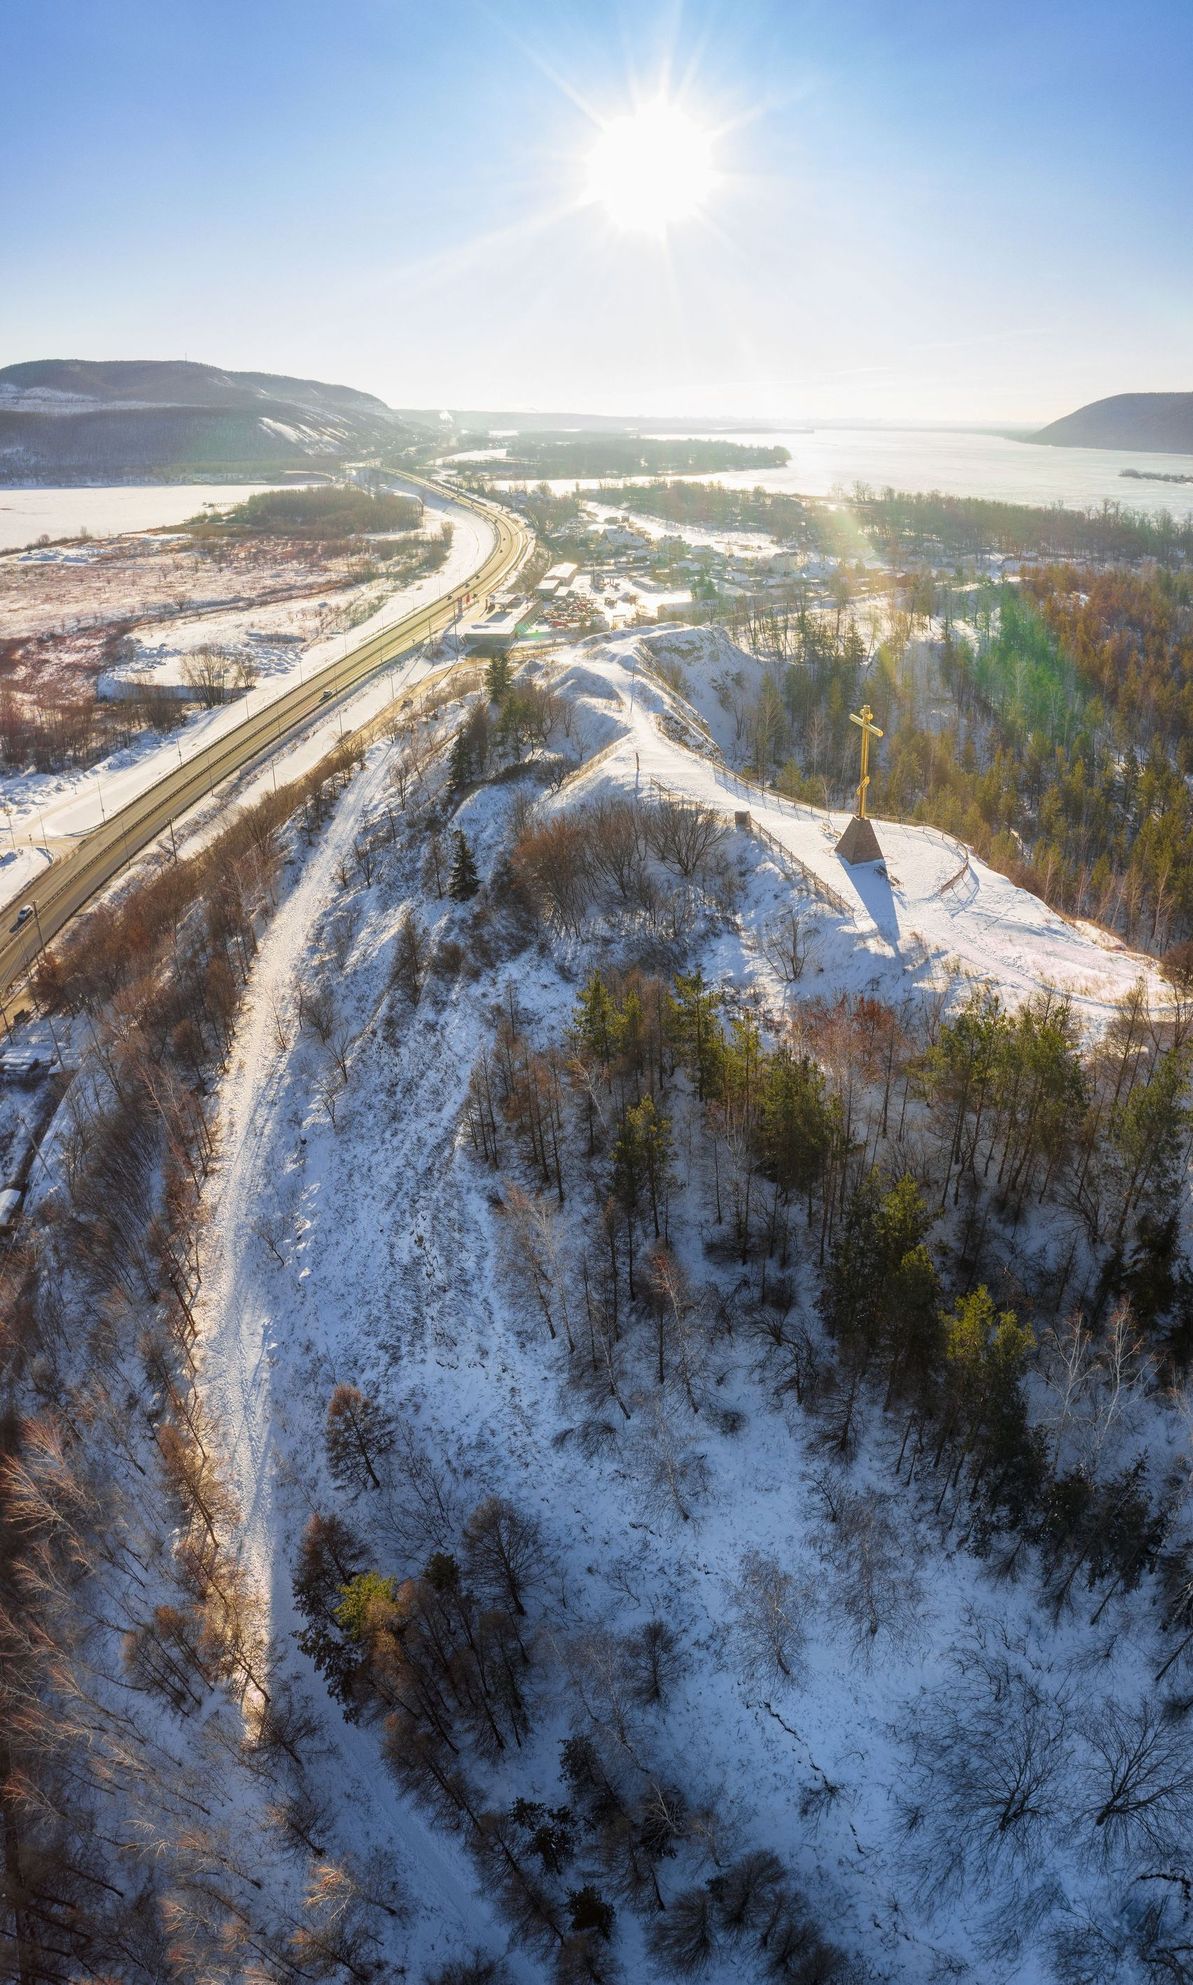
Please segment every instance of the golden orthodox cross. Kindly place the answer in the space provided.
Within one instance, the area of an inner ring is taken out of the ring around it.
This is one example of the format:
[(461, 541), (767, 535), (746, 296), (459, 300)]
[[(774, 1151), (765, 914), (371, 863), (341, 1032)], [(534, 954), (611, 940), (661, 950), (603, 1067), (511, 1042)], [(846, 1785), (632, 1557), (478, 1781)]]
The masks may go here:
[(862, 707), (860, 714), (850, 713), (850, 721), (861, 728), (861, 780), (857, 789), (858, 799), (858, 818), (866, 818), (866, 795), (870, 780), (868, 769), (869, 742), (871, 737), (882, 738), (884, 731), (872, 722), (873, 712), (867, 702)]

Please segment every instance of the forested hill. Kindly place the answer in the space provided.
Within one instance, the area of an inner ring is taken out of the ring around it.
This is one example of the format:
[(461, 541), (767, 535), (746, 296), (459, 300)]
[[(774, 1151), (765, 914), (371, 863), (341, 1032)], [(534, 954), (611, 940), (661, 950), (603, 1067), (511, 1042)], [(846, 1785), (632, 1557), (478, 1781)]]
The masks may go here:
[(329, 467), (366, 456), (389, 459), (419, 438), (419, 431), (375, 397), (344, 386), (265, 373), (231, 372), (196, 362), (43, 360), (0, 368), (0, 483), (270, 477), (300, 468)]
[(1143, 449), (1152, 452), (1193, 453), (1193, 392), (1118, 394), (1089, 404), (1052, 423), (1030, 438), (1036, 442), (1053, 445)]

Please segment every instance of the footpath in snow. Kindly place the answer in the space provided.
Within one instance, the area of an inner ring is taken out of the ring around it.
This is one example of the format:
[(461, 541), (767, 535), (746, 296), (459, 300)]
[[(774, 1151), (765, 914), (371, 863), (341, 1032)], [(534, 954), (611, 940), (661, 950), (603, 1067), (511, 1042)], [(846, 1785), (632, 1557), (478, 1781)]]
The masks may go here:
[[(312, 1073), (300, 1044), (299, 993), (311, 984), (340, 888), (338, 877), (366, 822), (381, 813), (388, 790), (389, 756), (382, 747), (348, 792), (264, 934), (238, 1025), (234, 1057), (220, 1088), (220, 1169), (212, 1191), (199, 1320), (201, 1394), (221, 1430), (221, 1456), (242, 1515), (234, 1548), (265, 1608), (270, 1635), (293, 1691), (319, 1727), (316, 1778), (327, 1794), (335, 1838), (360, 1861), (375, 1852), (392, 1868), (414, 1907), (416, 1921), (403, 1926), (403, 1950), (418, 1949), (426, 1960), (477, 1941), (500, 1950), (509, 1934), (477, 1891), (474, 1870), (459, 1846), (399, 1792), (379, 1758), (377, 1728), (347, 1723), (311, 1664), (294, 1647), (301, 1625), (290, 1586), (303, 1528), (313, 1507), (333, 1500), (320, 1478), (319, 1426), (329, 1386), (338, 1378), (365, 1381), (366, 1337), (356, 1338), (357, 1226), (336, 1209), (325, 1148), (339, 1145), (335, 1135), (310, 1123)], [(348, 1259), (330, 1285), (323, 1257), (327, 1228), (354, 1236)], [(374, 1155), (359, 1185), (361, 1205), (398, 1190)], [(427, 1129), (451, 1148), (458, 1098), (451, 1088), (442, 1125), (431, 1115)], [(515, 1955), (510, 1972), (517, 1985), (532, 1985), (539, 1971)], [(437, 1149), (425, 1172), (428, 1194), (445, 1152)]]

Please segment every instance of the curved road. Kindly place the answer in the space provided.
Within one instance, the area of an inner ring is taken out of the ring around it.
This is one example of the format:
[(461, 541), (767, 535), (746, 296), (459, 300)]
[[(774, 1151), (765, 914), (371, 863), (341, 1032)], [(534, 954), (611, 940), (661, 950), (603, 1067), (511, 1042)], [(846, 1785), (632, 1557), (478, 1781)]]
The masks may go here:
[(174, 821), (211, 792), (215, 784), (278, 747), (279, 743), (318, 712), (320, 706), (452, 625), (460, 605), (472, 594), (491, 592), (509, 578), (531, 544), (531, 534), (517, 518), (478, 499), (413, 475), (400, 478), (481, 513), (494, 528), (497, 543), (487, 559), (469, 578), (431, 604), (420, 607), (256, 711), (238, 727), (166, 773), (156, 783), (81, 839), (24, 898), (36, 911), (19, 932), (5, 931), (0, 946), (0, 1002), (6, 1005), (11, 988), (36, 957), (89, 900)]

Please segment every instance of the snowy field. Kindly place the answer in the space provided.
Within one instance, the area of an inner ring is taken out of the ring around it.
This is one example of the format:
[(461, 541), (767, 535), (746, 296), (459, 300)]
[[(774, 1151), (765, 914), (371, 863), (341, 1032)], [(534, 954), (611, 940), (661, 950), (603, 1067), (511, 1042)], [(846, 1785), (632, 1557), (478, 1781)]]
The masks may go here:
[(689, 546), (703, 546), (747, 559), (763, 559), (775, 554), (776, 540), (770, 533), (749, 531), (719, 531), (686, 521), (681, 524), (642, 512), (626, 513), (613, 504), (587, 500), (584, 505), (585, 512), (599, 523), (608, 525), (616, 518), (628, 515), (633, 529), (655, 542), (668, 538), (681, 537)]
[(200, 484), (50, 488), (0, 488), (0, 551), (34, 544), (44, 535), (52, 540), (110, 536), (174, 525), (193, 517), (206, 507), (224, 510), (276, 484)]
[[(1053, 1698), (1131, 1699), (1156, 1654), (1153, 1622), (1124, 1601), (1093, 1627), (1086, 1604), (1050, 1627), (1028, 1581), (1001, 1582), (954, 1541), (944, 1553), (929, 1511), (899, 1487), (894, 1435), (878, 1418), (850, 1478), (897, 1512), (906, 1606), (897, 1628), (870, 1649), (853, 1638), (826, 1531), (823, 1459), (808, 1418), (770, 1391), (751, 1343), (719, 1336), (700, 1366), (706, 1408), (694, 1422), (655, 1395), (648, 1357), (630, 1369), (630, 1416), (592, 1460), (576, 1444), (581, 1403), (511, 1262), (501, 1179), (481, 1163), (460, 1130), (470, 1071), (504, 1008), (537, 1048), (562, 1038), (587, 971), (617, 958), (617, 934), (529, 948), (510, 967), (431, 979), (414, 1006), (394, 993), (394, 943), (406, 909), (426, 920), (429, 941), (470, 943), (470, 910), (426, 888), (419, 842), (397, 842), (366, 882), (355, 854), (392, 808), (394, 743), (375, 746), (324, 837), (295, 873), (260, 948), (219, 1099), (221, 1169), (208, 1203), (200, 1387), (219, 1425), (244, 1521), (237, 1548), (264, 1595), (292, 1685), (316, 1721), (340, 1840), (391, 1854), (415, 1905), (394, 1951), (412, 1972), (475, 1945), (498, 1952), (509, 1940), (460, 1844), (396, 1791), (377, 1763), (375, 1731), (345, 1725), (311, 1666), (295, 1652), (291, 1572), (307, 1515), (336, 1506), (321, 1450), (322, 1412), (333, 1385), (346, 1379), (385, 1402), (440, 1471), (459, 1512), (497, 1488), (542, 1526), (553, 1569), (536, 1607), (536, 1726), (518, 1761), (518, 1789), (549, 1804), (559, 1801), (558, 1746), (576, 1716), (567, 1673), (595, 1676), (604, 1642), (662, 1616), (684, 1655), (664, 1709), (630, 1712), (630, 1739), (721, 1819), (715, 1854), (766, 1845), (792, 1865), (821, 1925), (864, 1960), (867, 1980), (963, 1979), (1031, 1985), (1052, 1977), (1011, 1886), (934, 1905), (916, 1896), (915, 1858), (899, 1819), (912, 1784), (915, 1707), (1001, 1658)], [(1092, 1026), (1146, 965), (1091, 931), (1070, 926), (976, 862), (944, 893), (959, 850), (925, 829), (880, 827), (888, 874), (844, 870), (832, 847), (844, 821), (742, 790), (717, 758), (714, 731), (731, 723), (715, 681), (743, 661), (721, 641), (687, 646), (688, 706), (648, 670), (649, 644), (610, 638), (558, 662), (552, 685), (575, 709), (568, 742), (593, 760), (541, 806), (548, 816), (605, 793), (646, 794), (650, 785), (755, 816), (846, 908), (796, 893), (819, 921), (808, 997), (869, 990), (900, 1000), (981, 974), (1013, 999), (1054, 984), (1071, 991)], [(731, 842), (747, 886), (739, 921), (697, 942), (707, 979), (746, 1008), (781, 1016), (787, 996), (755, 941), (757, 928), (794, 887), (780, 857), (741, 834)], [(733, 1636), (734, 1595), (751, 1551), (774, 1555), (798, 1577), (806, 1638), (794, 1680), (749, 1669)], [(1097, 1904), (1098, 1879), (1052, 1826), (1031, 1908), (1060, 1917)], [(677, 1439), (705, 1488), (688, 1523), (642, 1500), (646, 1456)], [(671, 1214), (674, 1243), (694, 1277), (711, 1273), (692, 1237), (709, 1164), (687, 1124)], [(510, 787), (481, 786), (456, 813), (486, 877), (507, 841)], [(405, 1576), (397, 1501), (389, 1489), (343, 1507), (377, 1564)], [(343, 1084), (302, 1019), (302, 1001), (327, 987), (340, 1030)], [(577, 1258), (593, 1234), (594, 1209), (574, 1174), (558, 1221), (562, 1246)], [(626, 1980), (659, 1978), (628, 1908), (618, 1915)], [(702, 1873), (700, 1854), (686, 1846), (662, 1875), (668, 1891)], [(1116, 1435), (1129, 1457), (1144, 1424), (1135, 1400)], [(513, 1956), (513, 1977), (527, 1985), (550, 1974), (533, 1956)], [(702, 1972), (715, 1985), (755, 1974), (726, 1958)]]

